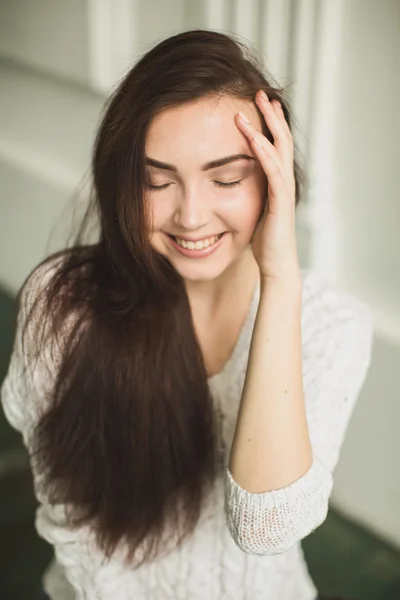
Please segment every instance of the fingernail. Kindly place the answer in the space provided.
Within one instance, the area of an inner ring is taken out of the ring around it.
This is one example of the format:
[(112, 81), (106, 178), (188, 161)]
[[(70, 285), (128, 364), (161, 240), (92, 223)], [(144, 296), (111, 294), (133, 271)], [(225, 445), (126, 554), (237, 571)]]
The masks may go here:
[(261, 96), (267, 101), (269, 100), (267, 95), (264, 90), (261, 90)]
[(240, 117), (245, 121), (243, 122), (250, 123), (249, 119), (246, 116), (241, 110), (239, 113)]

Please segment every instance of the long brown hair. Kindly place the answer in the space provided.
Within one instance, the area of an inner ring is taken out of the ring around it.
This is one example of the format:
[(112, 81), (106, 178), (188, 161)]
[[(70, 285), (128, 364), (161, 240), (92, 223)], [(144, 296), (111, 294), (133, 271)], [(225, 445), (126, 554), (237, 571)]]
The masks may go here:
[[(24, 334), (30, 331), (29, 342), (25, 338), (25, 356), (37, 357), (35, 382), (44, 382), (44, 373), (51, 373), (51, 385), (38, 389), (44, 403), (32, 437), (32, 465), (40, 475), (40, 488), (52, 503), (66, 504), (70, 526), (90, 525), (105, 556), (111, 556), (119, 542), (126, 542), (128, 560), (141, 564), (154, 558), (163, 550), (167, 525), (173, 523), (179, 533), (176, 545), (195, 529), (206, 496), (221, 469), (216, 418), (200, 346), (195, 333), (190, 307), (182, 278), (167, 259), (153, 250), (149, 242), (151, 215), (147, 214), (144, 198), (145, 184), (145, 139), (150, 123), (161, 110), (208, 97), (227, 95), (254, 101), (256, 91), (262, 87), (270, 98), (279, 98), (289, 125), (292, 119), (283, 89), (268, 81), (257, 56), (235, 37), (200, 29), (177, 34), (156, 45), (133, 66), (107, 101), (93, 149), (91, 202), (72, 246), (47, 258), (31, 273), (20, 290), (17, 303), (19, 307), (28, 281), (36, 288)], [(96, 243), (83, 243), (84, 231), (92, 217), (98, 220), (99, 234)], [(295, 160), (296, 205), (299, 201), (303, 176)], [(47, 264), (51, 267), (51, 278), (42, 276)], [(260, 112), (265, 134), (273, 141)], [(32, 284), (38, 280), (42, 293)], [(140, 547), (141, 561), (134, 553)]]

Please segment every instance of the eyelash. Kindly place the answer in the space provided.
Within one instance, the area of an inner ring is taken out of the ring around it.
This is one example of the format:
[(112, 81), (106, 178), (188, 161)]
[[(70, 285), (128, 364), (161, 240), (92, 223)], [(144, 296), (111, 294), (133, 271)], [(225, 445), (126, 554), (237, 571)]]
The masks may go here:
[[(217, 187), (228, 188), (234, 187), (240, 184), (242, 180), (238, 180), (236, 181), (227, 183), (216, 181), (214, 181)], [(153, 190), (159, 190), (166, 189), (170, 184), (165, 184), (160, 186), (156, 186), (148, 183), (147, 187)]]

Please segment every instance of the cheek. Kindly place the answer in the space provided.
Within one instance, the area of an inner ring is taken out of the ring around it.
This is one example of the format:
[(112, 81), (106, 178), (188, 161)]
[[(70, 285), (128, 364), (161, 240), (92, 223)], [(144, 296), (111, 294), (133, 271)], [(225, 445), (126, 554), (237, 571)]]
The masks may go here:
[(248, 190), (228, 203), (226, 210), (226, 221), (231, 224), (233, 229), (239, 234), (245, 237), (251, 236), (263, 211), (265, 203), (265, 199), (259, 188), (251, 190)]
[(151, 217), (152, 226), (152, 230), (156, 231), (163, 228), (163, 227), (170, 217), (170, 211), (169, 206), (167, 202), (157, 202), (157, 198), (148, 198), (147, 201), (148, 210)]
[(149, 242), (158, 252), (163, 253), (163, 244), (161, 238), (160, 230), (164, 228), (166, 221), (166, 215), (162, 214), (165, 212), (163, 204), (155, 202), (153, 198), (147, 197), (145, 200), (148, 213), (149, 217)]

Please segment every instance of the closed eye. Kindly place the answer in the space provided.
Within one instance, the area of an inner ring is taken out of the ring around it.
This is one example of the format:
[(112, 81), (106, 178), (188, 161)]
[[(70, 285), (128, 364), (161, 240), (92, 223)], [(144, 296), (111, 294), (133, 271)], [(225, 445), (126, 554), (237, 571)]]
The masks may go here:
[(229, 188), (227, 187), (232, 187), (236, 186), (240, 184), (242, 180), (236, 180), (238, 181), (228, 182), (224, 182), (214, 181), (215, 184), (219, 187), (224, 187)]
[[(236, 186), (240, 184), (242, 180), (239, 180), (231, 182), (226, 182), (214, 181), (214, 184), (218, 187), (228, 188)], [(155, 190), (160, 190), (165, 189), (172, 184), (168, 183), (158, 186), (147, 183), (147, 187), (150, 189)]]
[(163, 185), (157, 186), (153, 185), (149, 183), (146, 184), (149, 189), (156, 190), (160, 190), (165, 188), (169, 186), (170, 184), (168, 183)]

